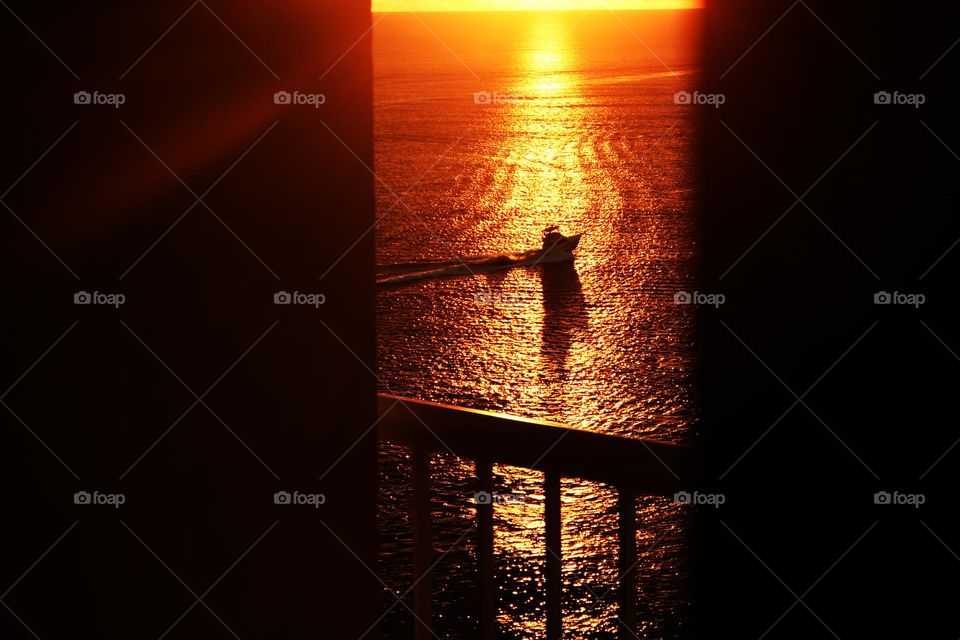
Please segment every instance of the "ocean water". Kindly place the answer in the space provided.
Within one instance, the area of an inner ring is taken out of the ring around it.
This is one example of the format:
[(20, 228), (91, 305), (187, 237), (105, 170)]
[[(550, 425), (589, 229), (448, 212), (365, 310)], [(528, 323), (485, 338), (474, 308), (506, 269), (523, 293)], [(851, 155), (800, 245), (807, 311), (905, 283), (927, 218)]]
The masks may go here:
[[(378, 264), (384, 284), (378, 292), (379, 371), (382, 390), (417, 398), (556, 421), (598, 432), (689, 443), (696, 418), (692, 308), (674, 303), (674, 293), (691, 288), (696, 254), (693, 140), (696, 108), (674, 102), (674, 93), (695, 89), (700, 16), (698, 11), (596, 12), (375, 14), (374, 38)], [(607, 638), (616, 633), (616, 491), (611, 487), (568, 478), (563, 481), (564, 637)], [(495, 506), (497, 570), (502, 638), (544, 637), (544, 544), (542, 475), (535, 471), (497, 466), (497, 490), (517, 493), (519, 502)], [(438, 635), (443, 639), (475, 637), (477, 601), (472, 461), (437, 455), (433, 461), (436, 568), (434, 595)], [(638, 607), (641, 638), (683, 638), (690, 612), (688, 510), (664, 498), (643, 497), (638, 504)], [(403, 594), (411, 586), (410, 465), (408, 451), (381, 446), (380, 571), (391, 588)], [(553, 223), (569, 234), (584, 233), (574, 261), (503, 268), (503, 257), (539, 246), (542, 230)], [(384, 632), (387, 638), (410, 638), (413, 617), (387, 593)]]

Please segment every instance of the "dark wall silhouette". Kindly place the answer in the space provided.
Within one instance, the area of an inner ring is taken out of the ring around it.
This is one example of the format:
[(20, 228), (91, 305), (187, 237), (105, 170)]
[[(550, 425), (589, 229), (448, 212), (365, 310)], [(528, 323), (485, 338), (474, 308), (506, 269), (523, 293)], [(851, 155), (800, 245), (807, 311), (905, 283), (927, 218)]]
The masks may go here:
[[(718, 312), (705, 307), (700, 315), (703, 486), (727, 495), (723, 508), (702, 510), (698, 533), (699, 599), (704, 637), (952, 637), (960, 633), (951, 605), (960, 539), (953, 511), (958, 456), (954, 393), (960, 376), (960, 335), (950, 311), (960, 250), (944, 254), (960, 236), (955, 180), (960, 164), (948, 90), (960, 63), (955, 25), (937, 6), (899, 3), (763, 2), (717, 0), (708, 4), (702, 92), (722, 92), (727, 100), (720, 109), (702, 109), (702, 290), (724, 292), (727, 302)], [(881, 292), (926, 295), (924, 305), (874, 304), (874, 295)], [(874, 93), (924, 94), (925, 104), (875, 104)], [(922, 494), (923, 505), (874, 504), (876, 492), (888, 492), (896, 501)]]
[[(234, 2), (34, 3), (10, 0), (0, 7), (0, 34), (10, 53), (3, 61), (5, 102), (0, 261), (3, 266), (3, 395), (0, 468), (4, 482), (4, 547), (0, 564), (0, 636), (6, 638), (129, 637), (357, 638), (372, 626), (379, 609), (379, 583), (363, 565), (375, 566), (375, 381), (368, 367), (374, 367), (373, 220), (369, 3), (299, 0), (277, 3)], [(325, 295), (323, 306), (273, 304), (280, 291)], [(274, 493), (324, 494), (323, 506), (274, 504)], [(124, 295), (123, 305), (73, 304), (77, 292)], [(94, 500), (122, 493), (124, 505), (74, 504), (74, 494), (83, 490)], [(281, 91), (307, 95), (302, 104), (273, 99)]]

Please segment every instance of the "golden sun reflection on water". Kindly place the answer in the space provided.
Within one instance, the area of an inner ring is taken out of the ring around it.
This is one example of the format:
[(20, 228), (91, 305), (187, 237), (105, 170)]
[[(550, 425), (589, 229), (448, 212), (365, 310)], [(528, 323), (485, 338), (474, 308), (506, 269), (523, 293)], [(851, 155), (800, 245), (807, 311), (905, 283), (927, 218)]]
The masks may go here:
[(503, 198), (496, 206), (509, 214), (510, 226), (505, 232), (518, 242), (537, 240), (539, 231), (549, 224), (580, 215), (591, 206), (583, 187), (587, 179), (581, 160), (584, 126), (581, 102), (578, 49), (570, 37), (567, 22), (545, 14), (540, 20), (532, 24), (524, 42), (518, 49), (516, 62), (519, 80), (509, 88), (510, 98), (501, 110), (509, 137), (504, 141), (505, 157), (498, 169), (495, 182), (503, 187), (492, 192)]
[[(560, 224), (565, 233), (585, 233), (575, 262), (487, 272), (464, 278), (428, 280), (408, 287), (384, 290), (378, 298), (380, 362), (385, 381), (425, 399), (555, 421), (601, 433), (684, 440), (692, 409), (686, 376), (692, 362), (689, 314), (672, 303), (673, 291), (686, 288), (693, 243), (688, 208), (691, 118), (673, 104), (673, 92), (690, 89), (687, 35), (664, 14), (626, 16), (630, 29), (604, 11), (588, 15), (532, 14), (491, 18), (486, 30), (475, 16), (461, 22), (440, 15), (430, 26), (455, 46), (457, 59), (412, 17), (382, 56), (379, 161), (388, 183), (408, 184), (410, 209), (396, 207), (385, 189), (377, 210), (391, 211), (377, 231), (382, 263), (446, 260), (453, 256), (497, 256), (538, 246), (544, 226)], [(561, 487), (565, 635), (596, 640), (617, 634), (617, 493), (611, 487), (564, 477)], [(524, 494), (524, 501), (494, 505), (498, 614), (503, 636), (526, 640), (545, 636), (543, 474), (515, 467), (496, 466), (495, 491)], [(663, 497), (638, 498), (638, 594), (641, 637), (673, 638), (685, 604), (685, 511)], [(474, 507), (464, 504), (464, 491), (474, 492), (474, 462), (446, 457), (434, 466), (434, 479), (445, 500), (436, 532), (448, 534), (436, 552), (442, 554), (475, 519)], [(438, 598), (446, 637), (473, 637), (476, 558), (454, 555)], [(420, 55), (418, 73), (410, 73), (410, 32), (420, 33), (437, 55)], [(400, 557), (410, 549), (389, 536), (387, 563), (402, 576)], [(396, 470), (390, 456), (387, 488), (407, 485), (408, 469)], [(635, 41), (638, 33), (670, 64), (671, 72)], [(384, 522), (402, 522), (407, 512), (399, 509)], [(485, 104), (475, 102), (477, 92), (496, 96)]]
[[(520, 80), (508, 88), (509, 96), (498, 112), (507, 133), (491, 189), (486, 193), (484, 205), (498, 210), (504, 223), (498, 233), (506, 246), (537, 246), (542, 228), (558, 223), (567, 234), (582, 230), (581, 223), (597, 212), (623, 208), (622, 198), (599, 156), (603, 153), (590, 130), (603, 117), (592, 108), (582, 91), (580, 50), (569, 35), (570, 22), (546, 14), (532, 26), (517, 53)], [(494, 357), (514, 363), (507, 368), (531, 367), (541, 373), (522, 381), (524, 397), (556, 397), (562, 405), (573, 406), (594, 401), (571, 394), (563, 380), (571, 359), (584, 363), (602, 359), (593, 344), (574, 340), (558, 328), (570, 322), (569, 313), (581, 317), (579, 329), (589, 325), (589, 314), (574, 267), (557, 272), (553, 264), (551, 273), (519, 269), (487, 281), (488, 287), (541, 291), (542, 295), (519, 300), (497, 312), (512, 316), (504, 320), (519, 328), (513, 340), (505, 340), (503, 334), (488, 334), (475, 345), (476, 357)], [(590, 536), (573, 519), (590, 512), (597, 525), (615, 529), (616, 494), (612, 489), (571, 479), (562, 480), (564, 572), (589, 576), (597, 591), (596, 601), (564, 613), (575, 629), (602, 629), (616, 612), (613, 598), (600, 599), (605, 586), (616, 583), (616, 547), (610, 547), (610, 540)], [(528, 492), (523, 502), (495, 506), (497, 557), (522, 558), (543, 568), (545, 532), (541, 473), (498, 465), (497, 472), (503, 487), (522, 487)], [(520, 606), (499, 611), (500, 624), (525, 637), (539, 635), (544, 627), (544, 615)], [(543, 572), (508, 571), (512, 601), (523, 600), (522, 593), (543, 592)], [(591, 267), (589, 252), (578, 251), (577, 270)], [(592, 566), (578, 566), (577, 557), (605, 558)], [(572, 291), (560, 301), (551, 300), (557, 290)], [(489, 380), (483, 385), (512, 384), (518, 382)], [(603, 244), (595, 232), (588, 240), (593, 245)], [(563, 322), (557, 317), (557, 305), (562, 306)], [(489, 387), (478, 393), (500, 392)], [(515, 279), (525, 283), (508, 284)]]
[[(506, 101), (494, 107), (494, 117), (501, 119), (498, 129), (504, 132), (491, 183), (480, 198), (481, 207), (496, 212), (497, 228), (489, 231), (506, 247), (538, 247), (543, 228), (556, 223), (568, 234), (590, 230), (577, 252), (576, 268), (564, 274), (519, 270), (487, 277), (485, 285), (490, 288), (543, 292), (492, 311), (505, 316), (503, 320), (520, 329), (508, 339), (478, 327), (481, 338), (472, 346), (476, 357), (486, 354), (514, 363), (521, 370), (539, 362), (536, 369), (549, 374), (523, 381), (523, 394), (533, 398), (565, 393), (555, 374), (569, 368), (570, 361), (582, 364), (603, 360), (597, 344), (564, 336), (557, 328), (576, 320), (574, 329), (588, 330), (591, 301), (583, 296), (578, 275), (598, 267), (602, 252), (617, 242), (613, 234), (592, 222), (599, 218), (615, 219), (625, 208), (617, 182), (622, 177), (611, 175), (609, 141), (600, 124), (606, 116), (585, 96), (582, 53), (571, 33), (570, 17), (543, 14), (532, 22), (514, 57), (519, 79), (505, 89)], [(550, 295), (563, 288), (572, 294), (551, 302)], [(570, 398), (570, 403), (589, 404), (599, 398)], [(508, 385), (512, 382), (491, 380), (480, 385)], [(590, 407), (595, 415), (603, 415), (602, 407)], [(474, 390), (484, 394), (500, 390), (488, 388)], [(539, 334), (541, 341), (529, 339)]]

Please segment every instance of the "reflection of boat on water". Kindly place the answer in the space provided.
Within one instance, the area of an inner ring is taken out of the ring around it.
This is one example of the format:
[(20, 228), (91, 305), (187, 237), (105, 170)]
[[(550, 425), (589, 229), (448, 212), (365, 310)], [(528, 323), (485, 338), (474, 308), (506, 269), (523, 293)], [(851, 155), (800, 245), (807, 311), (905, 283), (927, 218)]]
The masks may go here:
[(578, 245), (582, 234), (566, 236), (561, 233), (558, 226), (550, 226), (545, 229), (541, 248), (519, 252), (490, 256), (465, 257), (452, 260), (432, 262), (422, 262), (377, 266), (377, 285), (396, 285), (426, 279), (476, 274), (520, 266), (534, 266), (541, 263), (573, 261), (574, 257), (573, 251)]
[[(567, 362), (570, 350), (575, 341), (586, 341), (589, 322), (587, 306), (578, 273), (571, 262), (543, 264), (539, 271), (542, 289), (543, 315), (541, 342), (541, 365), (538, 369), (541, 383), (547, 386), (558, 401), (564, 394), (564, 382), (568, 379), (570, 368)], [(560, 387), (549, 387), (555, 383), (559, 383)]]

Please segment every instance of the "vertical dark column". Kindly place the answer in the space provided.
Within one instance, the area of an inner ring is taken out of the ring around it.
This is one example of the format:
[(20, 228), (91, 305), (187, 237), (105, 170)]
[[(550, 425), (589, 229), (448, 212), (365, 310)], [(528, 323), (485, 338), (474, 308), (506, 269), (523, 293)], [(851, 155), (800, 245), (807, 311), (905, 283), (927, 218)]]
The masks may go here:
[(375, 637), (381, 590), (374, 573), (376, 480), (374, 346), (372, 143), (369, 5), (364, 2), (294, 0), (279, 3), (159, 2), (31, 3), (11, 0), (0, 7), (0, 34), (15, 53), (3, 61), (8, 96), (2, 178), (3, 351), (0, 468), (5, 485), (22, 487), (4, 507), (8, 542), (0, 568), (2, 637), (238, 637), (242, 638)]
[(497, 633), (497, 614), (494, 545), (493, 498), (494, 487), (493, 464), (487, 459), (479, 459), (475, 462), (479, 493), (491, 497), (487, 504), (482, 504), (482, 499), (477, 502), (476, 512), (478, 532), (478, 560), (480, 579), (480, 634), (482, 640), (495, 640)]
[(960, 378), (960, 336), (951, 304), (960, 251), (951, 247), (960, 236), (955, 183), (960, 164), (950, 84), (960, 63), (955, 23), (939, 6), (904, 3), (721, 0), (709, 3), (703, 76), (697, 89), (726, 96), (721, 108), (703, 108), (702, 290), (726, 295), (720, 309), (700, 309), (703, 491), (726, 497), (719, 507), (702, 507), (699, 530), (700, 606), (705, 637), (935, 637), (957, 633), (948, 593), (937, 585), (960, 569), (956, 555), (960, 542), (949, 488), (957, 482), (955, 388)]
[(416, 447), (413, 453), (413, 500), (414, 544), (414, 587), (415, 639), (426, 640), (433, 635), (432, 594), (433, 544), (432, 540), (431, 505), (430, 450), (425, 447)]
[(637, 504), (636, 495), (632, 490), (618, 489), (618, 545), (619, 549), (618, 566), (620, 581), (618, 586), (619, 606), (620, 638), (630, 638), (636, 634), (636, 606), (637, 592), (636, 569), (637, 562), (636, 517)]
[(551, 472), (545, 472), (544, 477), (546, 569), (546, 637), (551, 640), (562, 638), (563, 614), (562, 589), (562, 522), (561, 479), (559, 475)]

